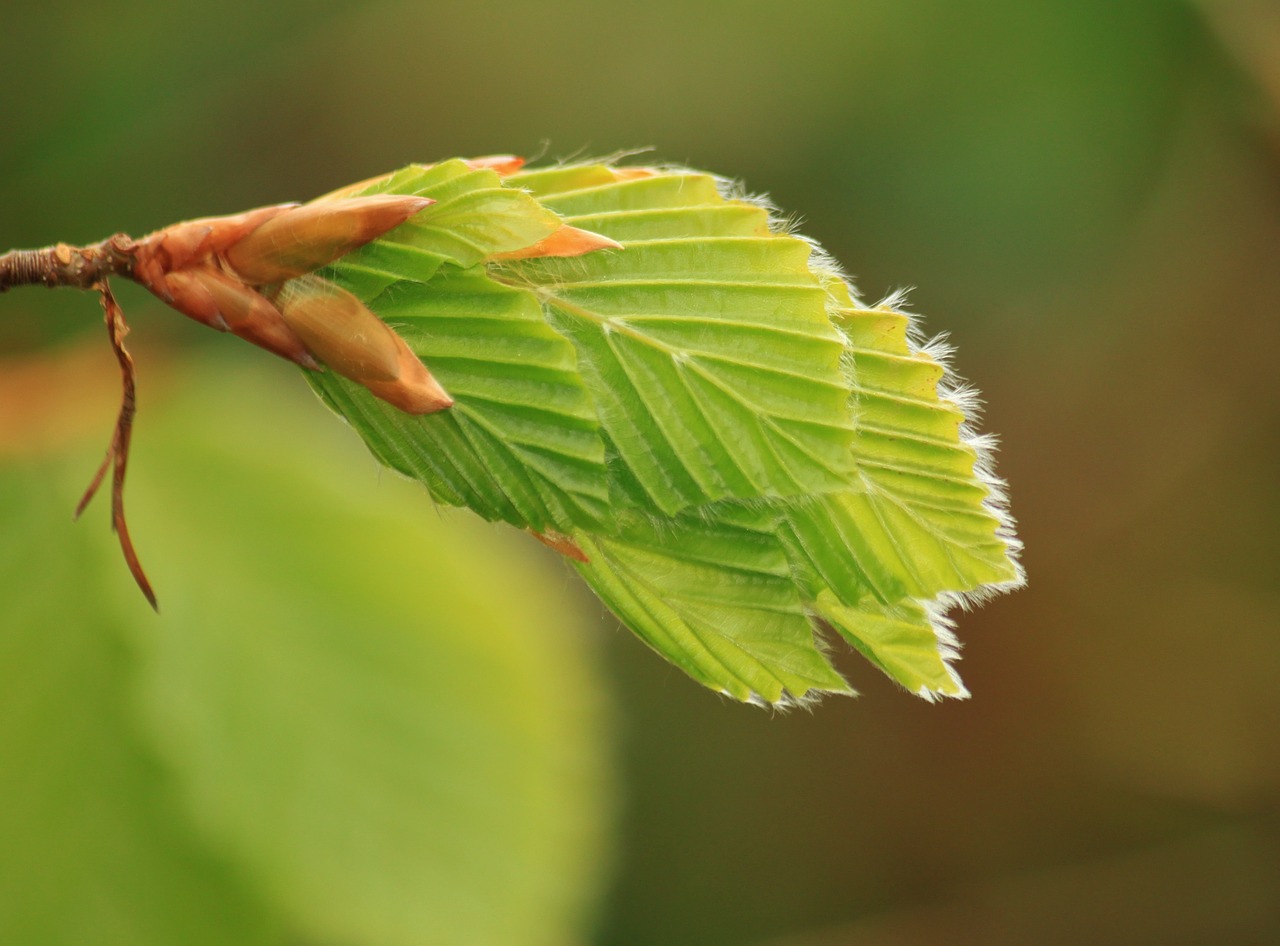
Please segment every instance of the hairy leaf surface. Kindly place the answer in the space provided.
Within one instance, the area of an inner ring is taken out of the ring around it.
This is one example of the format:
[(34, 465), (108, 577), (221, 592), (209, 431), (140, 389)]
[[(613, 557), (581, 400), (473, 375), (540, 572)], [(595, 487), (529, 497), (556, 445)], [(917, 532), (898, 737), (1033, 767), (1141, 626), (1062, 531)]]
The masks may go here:
[(809, 266), (810, 244), (769, 229), (765, 210), (723, 195), (718, 181), (706, 174), (676, 173), (634, 177), (622, 172), (585, 168), (576, 175), (518, 175), (514, 183), (532, 183), (542, 200), (573, 224), (625, 242), (625, 251), (600, 253), (578, 260), (529, 261), (512, 267), (510, 277), (537, 288), (551, 324), (573, 340), (607, 434), (655, 507), (665, 514), (720, 499), (793, 495), (838, 488), (853, 471), (849, 451), (853, 430), (841, 364), (844, 341), (827, 316), (825, 291)]
[[(456, 401), (438, 415), (408, 416), (330, 372), (311, 379), (328, 404), (348, 418), (380, 460), (424, 483), (436, 499), (534, 532), (573, 557), (586, 582), (645, 641), (705, 685), (744, 700), (781, 703), (819, 692), (851, 692), (824, 655), (821, 635), (834, 631), (897, 682), (924, 697), (966, 695), (950, 663), (958, 649), (944, 615), (955, 600), (1020, 584), (1013, 533), (984, 440), (971, 433), (975, 401), (958, 391), (936, 346), (922, 344), (909, 316), (889, 306), (866, 307), (823, 253), (773, 218), (767, 206), (702, 171), (588, 163), (507, 173), (461, 161), (411, 167), (360, 186), (365, 193), (414, 193), (438, 201), (408, 223), (333, 264), (325, 271), (399, 331)], [(576, 256), (538, 255), (540, 242), (565, 225), (621, 243)]]
[(787, 695), (800, 698), (813, 689), (847, 693), (848, 687), (815, 646), (813, 628), (792, 577), (784, 550), (773, 536), (721, 522), (685, 519), (670, 522), (636, 521), (614, 538), (576, 537), (590, 562), (576, 564), (580, 573), (615, 613), (650, 645), (704, 684), (743, 700), (756, 699), (777, 703)]

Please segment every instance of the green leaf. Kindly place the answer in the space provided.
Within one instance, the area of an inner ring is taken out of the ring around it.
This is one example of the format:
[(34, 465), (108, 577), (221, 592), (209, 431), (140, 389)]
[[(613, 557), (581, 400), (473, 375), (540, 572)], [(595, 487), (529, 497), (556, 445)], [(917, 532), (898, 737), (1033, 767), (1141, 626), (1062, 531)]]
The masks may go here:
[(581, 940), (600, 881), (608, 797), (599, 690), (584, 649), (586, 623), (536, 561), (479, 523), (442, 523), (411, 484), (391, 481), (375, 489), (368, 465), (310, 400), (223, 365), (201, 372), (184, 364), (179, 391), (150, 388), (128, 496), (133, 530), (163, 600), (157, 619), (131, 588), (100, 507), (74, 527), (67, 514), (101, 445), (17, 474), (0, 463), (0, 565), (0, 941), (35, 944), (226, 944), (344, 943), (353, 946), (416, 946), (431, 942), (544, 946)]
[(607, 521), (610, 516), (604, 449), (595, 412), (577, 370), (573, 347), (547, 324), (532, 294), (502, 286), (478, 271), (447, 268), (425, 284), (404, 279), (370, 302), (375, 312), (395, 326), (457, 401), (451, 410), (426, 416), (408, 416), (331, 371), (307, 377), (328, 403), (349, 419), (377, 457), (394, 468), (423, 482), (439, 502), (467, 506), (486, 518), (541, 531)]
[(908, 315), (885, 308), (869, 309), (850, 306), (837, 309), (836, 322), (849, 333), (853, 358), (853, 388), (858, 405), (858, 435), (853, 446), (860, 474), (860, 492), (829, 504), (830, 517), (848, 538), (855, 532), (872, 550), (871, 554), (899, 577), (907, 594), (927, 599), (941, 592), (966, 592), (1021, 583), (1021, 574), (1011, 554), (1018, 546), (1006, 514), (1002, 486), (991, 473), (991, 443), (968, 430), (977, 406), (973, 395), (957, 390), (948, 378), (940, 346), (919, 346), (908, 331)]
[[(826, 256), (724, 181), (701, 172), (590, 163), (524, 171), (506, 178), (450, 162), (406, 169), (374, 184), (379, 189), (434, 195), (441, 200), (505, 190), (538, 207), (543, 219), (519, 201), (455, 218), (437, 216), (431, 238), (410, 246), (410, 224), (334, 265), (333, 272), (403, 335), (456, 399), (451, 410), (424, 418), (408, 417), (332, 374), (310, 379), (330, 405), (346, 416), (380, 459), (426, 484), (435, 498), (532, 531), (570, 537), (587, 561), (577, 564), (585, 579), (638, 635), (705, 685), (743, 699), (787, 702), (817, 691), (850, 692), (814, 641), (814, 629), (833, 629), (896, 681), (925, 697), (966, 693), (950, 666), (958, 648), (943, 615), (954, 602), (1021, 584), (1014, 537), (986, 440), (972, 433), (975, 403), (948, 375), (942, 347), (922, 344), (909, 316), (888, 306), (866, 308)], [(455, 249), (487, 214), (490, 233), (520, 234), (531, 245), (542, 232), (502, 222), (549, 219), (603, 235), (623, 245), (571, 258), (497, 259), (497, 238), (473, 244), (471, 256)]]
[(635, 178), (585, 168), (574, 177), (563, 172), (553, 178), (517, 174), (514, 184), (533, 184), (547, 206), (564, 215), (567, 222), (626, 242), (624, 251), (605, 251), (574, 260), (530, 260), (508, 265), (499, 277), (536, 290), (551, 324), (574, 341), (605, 431), (657, 511), (667, 514), (720, 499), (791, 495), (839, 488), (853, 471), (849, 448), (853, 432), (841, 362), (844, 341), (827, 316), (825, 292), (809, 266), (812, 247), (803, 240), (769, 231), (767, 214), (759, 207), (722, 195), (719, 181), (706, 174), (674, 173)]
[(815, 604), (816, 615), (832, 627), (859, 652), (887, 675), (910, 691), (927, 699), (938, 696), (965, 697), (969, 694), (949, 662), (958, 657), (956, 642), (943, 618), (916, 601), (903, 601), (888, 607), (865, 601), (858, 607), (845, 606), (829, 589), (817, 593)]
[(664, 522), (634, 521), (618, 537), (600, 538), (579, 534), (574, 537), (590, 561), (575, 565), (591, 587), (648, 644), (705, 685), (739, 699), (777, 703), (805, 696), (811, 689), (848, 693), (848, 687), (815, 646), (813, 629), (792, 579), (784, 551), (773, 535), (699, 519)]
[(915, 341), (907, 315), (888, 307), (858, 308), (839, 284), (832, 284), (836, 321), (848, 332), (852, 355), (848, 372), (858, 415), (858, 435), (852, 448), (860, 471), (846, 490), (779, 507), (779, 532), (813, 610), (890, 677), (923, 697), (968, 695), (950, 663), (958, 657), (958, 646), (943, 612), (966, 594), (1016, 587), (1023, 580), (1013, 555), (1018, 546), (1003, 510), (1003, 494), (989, 471), (989, 445), (968, 432), (965, 413), (949, 391), (944, 363)]
[(469, 268), (495, 254), (520, 249), (537, 242), (562, 226), (559, 217), (522, 191), (503, 186), (496, 171), (472, 168), (456, 158), (433, 166), (410, 166), (359, 191), (363, 194), (400, 193), (432, 198), (435, 203), (390, 234), (342, 258), (326, 272), (367, 302), (399, 279), (426, 282), (445, 263)]
[(102, 607), (103, 570), (120, 571), (117, 557), (104, 559), (67, 520), (68, 494), (55, 486), (65, 473), (57, 464), (30, 461), (20, 466), (0, 463), (0, 577), (0, 832), (0, 942), (49, 946), (152, 946), (280, 943), (279, 922), (232, 870), (198, 843), (184, 817), (177, 794), (136, 720), (132, 686), (137, 664), (123, 642), (124, 625), (117, 612)]
[[(320, 417), (280, 405), (254, 429), (243, 424), (255, 403), (280, 397), (247, 379), (217, 374), (149, 422), (158, 455), (148, 457), (133, 484), (135, 529), (158, 564), (180, 559), (198, 541), (200, 566), (176, 575), (156, 567), (156, 583), (165, 589), (165, 621), (141, 637), (143, 703), (159, 746), (181, 781), (185, 799), (205, 836), (278, 904), (305, 941), (394, 946), (439, 942), (466, 944), (552, 944), (573, 940), (596, 893), (605, 817), (598, 690), (582, 655), (583, 617), (566, 604), (556, 581), (477, 522), (461, 529), (439, 521), (412, 488), (371, 490), (369, 471)], [(216, 504), (197, 488), (203, 482), (218, 490)]]
[(853, 470), (849, 448), (853, 433), (841, 367), (842, 341), (825, 314), (825, 296), (806, 266), (810, 247), (789, 237), (684, 238), (631, 244), (621, 253), (600, 252), (580, 260), (531, 261), (512, 265), (504, 276), (519, 285), (534, 287), (553, 326), (576, 344), (583, 373), (599, 410), (604, 429), (658, 511), (668, 514), (723, 498), (791, 495), (838, 488)]

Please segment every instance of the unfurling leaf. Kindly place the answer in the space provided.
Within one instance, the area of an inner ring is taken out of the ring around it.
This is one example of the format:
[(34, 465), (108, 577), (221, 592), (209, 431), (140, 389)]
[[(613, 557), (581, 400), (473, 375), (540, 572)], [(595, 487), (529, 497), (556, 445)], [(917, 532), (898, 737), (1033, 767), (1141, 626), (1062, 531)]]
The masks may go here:
[(411, 418), (336, 374), (307, 375), (327, 404), (347, 418), (379, 460), (424, 483), (435, 499), (526, 530), (566, 556), (611, 609), (648, 644), (706, 686), (740, 699), (780, 704), (823, 692), (853, 692), (827, 659), (823, 634), (836, 633), (898, 683), (926, 698), (967, 695), (952, 666), (958, 647), (944, 613), (950, 605), (1021, 584), (1016, 541), (985, 441), (971, 433), (972, 397), (961, 396), (937, 350), (918, 341), (909, 316), (890, 305), (866, 306), (826, 256), (778, 222), (765, 204), (700, 171), (587, 163), (532, 170), (484, 159), (410, 167), (338, 193), (345, 199), (397, 192), (435, 200), (409, 224), (333, 262), (318, 275), (345, 288), (397, 331), (455, 399), (450, 410)]
[[(742, 700), (782, 705), (821, 692), (852, 692), (827, 658), (825, 637), (841, 637), (888, 676), (924, 698), (967, 695), (952, 665), (958, 647), (945, 613), (949, 607), (1021, 585), (1017, 542), (985, 439), (972, 432), (975, 398), (958, 387), (938, 346), (922, 343), (910, 317), (890, 303), (867, 306), (825, 253), (725, 181), (694, 170), (587, 162), (530, 170), (519, 157), (499, 156), (404, 167), (311, 201), (177, 224), (134, 242), (121, 235), (92, 247), (22, 251), (0, 257), (0, 287), (42, 281), (104, 289), (106, 274), (130, 275), (179, 311), (312, 369), (305, 376), (328, 405), (347, 419), (380, 461), (423, 483), (436, 501), (519, 527), (566, 556), (607, 605), (647, 643), (706, 686)], [(131, 555), (120, 500), (132, 407), (132, 367), (123, 348), (124, 320), (107, 309), (125, 379), (125, 405), (107, 462), (116, 462), (113, 498), (126, 555)]]

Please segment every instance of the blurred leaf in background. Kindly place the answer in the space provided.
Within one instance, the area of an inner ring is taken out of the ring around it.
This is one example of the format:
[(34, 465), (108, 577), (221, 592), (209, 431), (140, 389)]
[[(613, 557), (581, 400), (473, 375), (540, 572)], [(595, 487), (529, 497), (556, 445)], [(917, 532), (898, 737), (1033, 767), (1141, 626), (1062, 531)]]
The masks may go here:
[[(8, 440), (3, 455), (0, 646), (0, 941), (8, 943), (425, 943), (543, 944), (571, 942), (583, 929), (603, 867), (608, 799), (602, 717), (581, 611), (559, 600), (554, 569), (515, 553), (483, 529), (456, 528), (434, 515), (420, 493), (377, 484), (303, 392), (283, 398), (252, 375), (228, 365), (184, 372), (147, 416), (150, 433), (129, 498), (165, 595), (163, 618), (151, 618), (125, 585), (101, 515), (73, 529), (65, 515), (94, 453), (78, 436), (61, 450), (30, 453)], [(7, 386), (3, 413), (19, 413), (24, 392)]]

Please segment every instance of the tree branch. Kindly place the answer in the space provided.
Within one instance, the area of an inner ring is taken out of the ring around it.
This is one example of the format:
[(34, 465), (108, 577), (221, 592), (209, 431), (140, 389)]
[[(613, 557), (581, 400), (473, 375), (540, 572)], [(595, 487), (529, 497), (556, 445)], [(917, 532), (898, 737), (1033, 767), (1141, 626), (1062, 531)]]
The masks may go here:
[(62, 243), (40, 249), (11, 251), (0, 255), (0, 293), (18, 286), (42, 284), (50, 288), (62, 286), (89, 291), (114, 274), (131, 278), (137, 245), (129, 235), (119, 233), (99, 243), (83, 247), (74, 247)]

